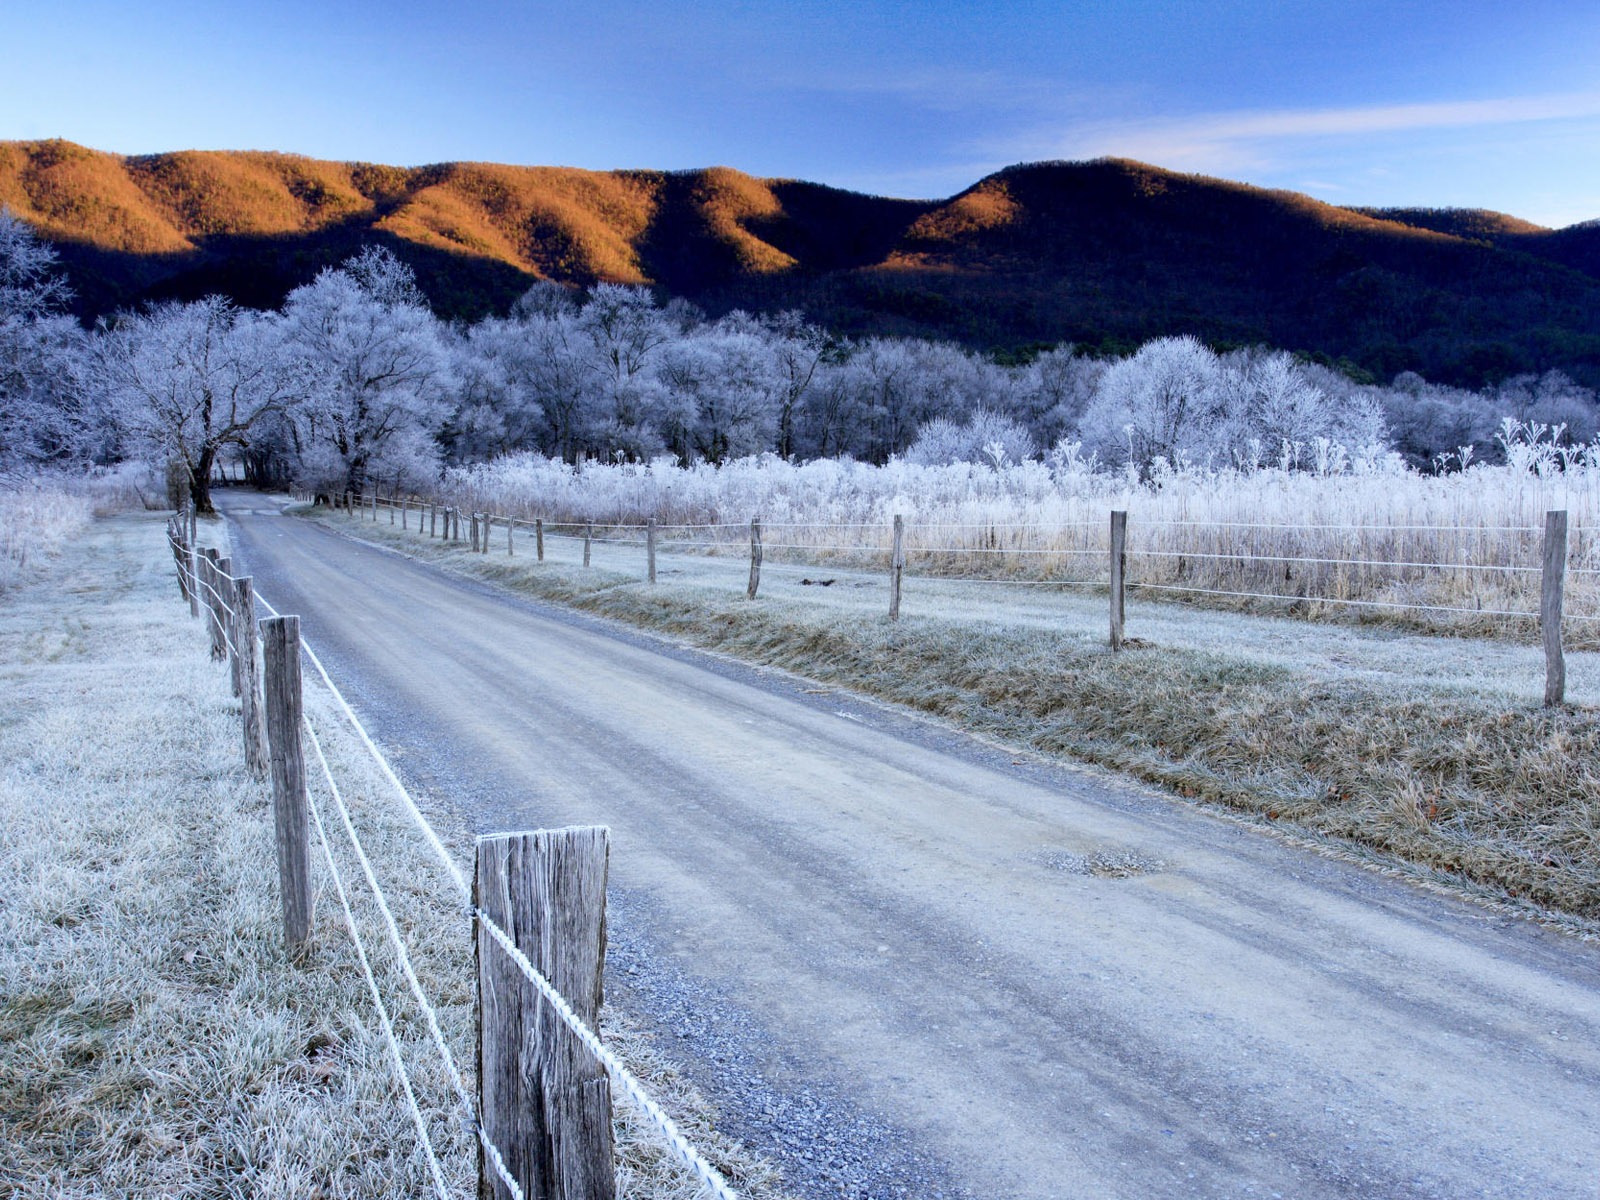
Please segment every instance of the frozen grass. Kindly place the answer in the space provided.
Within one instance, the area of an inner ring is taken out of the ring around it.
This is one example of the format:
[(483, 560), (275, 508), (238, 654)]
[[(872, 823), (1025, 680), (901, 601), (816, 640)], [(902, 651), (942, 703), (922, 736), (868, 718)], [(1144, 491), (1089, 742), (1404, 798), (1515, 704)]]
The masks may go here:
[(1573, 644), (1600, 648), (1600, 547), (1592, 533), (1600, 516), (1600, 450), (1561, 453), (1525, 428), (1506, 440), (1510, 464), (1424, 476), (1382, 460), (1319, 472), (1168, 470), (1146, 485), (1087, 468), (1071, 455), (995, 468), (973, 464), (933, 467), (895, 461), (884, 467), (829, 460), (794, 465), (769, 456), (722, 466), (586, 465), (581, 471), (536, 457), (509, 458), (456, 471), (448, 476), (443, 499), (460, 507), (572, 525), (627, 526), (655, 517), (664, 539), (694, 544), (706, 553), (744, 553), (751, 517), (761, 517), (774, 558), (846, 566), (880, 561), (887, 552), (892, 516), (906, 517), (909, 566), (924, 573), (971, 578), (1105, 582), (1110, 510), (1129, 511), (1130, 581), (1161, 592), (1168, 599), (1213, 607), (1525, 639), (1536, 631), (1529, 617), (1537, 608), (1541, 533), (1545, 511), (1566, 508), (1570, 515), (1568, 610)]
[(115, 469), (78, 474), (44, 473), (20, 477), (0, 477), (0, 593), (27, 577), (31, 566), (35, 568), (60, 551), (67, 541), (84, 528), (90, 518), (143, 507), (153, 495), (153, 482), (143, 464), (129, 464)]
[[(1540, 663), (1534, 652), (1518, 647), (1346, 628), (1330, 631), (1291, 621), (1132, 603), (1129, 629), (1141, 642), (1119, 656), (1105, 649), (1105, 598), (1041, 600), (1040, 590), (1014, 586), (975, 591), (950, 581), (908, 581), (902, 622), (887, 622), (882, 576), (810, 569), (764, 572), (761, 601), (742, 601), (742, 564), (663, 552), (655, 589), (640, 582), (644, 557), (635, 545), (597, 545), (592, 569), (581, 568), (573, 540), (548, 538), (546, 563), (533, 563), (531, 538), (519, 534), (518, 558), (506, 558), (502, 536), (486, 556), (365, 519), (324, 515), (332, 524), (466, 573), (714, 649), (912, 706), (1014, 745), (1099, 763), (1368, 854), (1402, 870), (1476, 891), (1593, 920), (1600, 911), (1600, 712), (1575, 705), (1550, 713), (1539, 707)], [(1600, 661), (1574, 656), (1575, 694), (1593, 700), (1600, 691)], [(1477, 655), (1493, 651), (1501, 657), (1480, 670)]]
[[(427, 1171), (329, 879), (318, 863), (316, 917), (308, 952), (291, 964), (282, 951), (268, 791), (241, 770), (237, 705), (178, 598), (159, 518), (123, 517), (97, 522), (39, 577), (0, 600), (0, 1115), (0, 1193), (20, 1197), (389, 1197), (431, 1195)], [(320, 691), (308, 687), (308, 707), (452, 1047), (470, 1082), (473, 1044), (471, 935), (449, 885)], [(475, 1190), (475, 1157), (437, 1057), (390, 954), (346, 843), (334, 847), (453, 1195)], [(607, 1010), (605, 1031), (702, 1148), (751, 1196), (777, 1196), (771, 1172), (716, 1133), (713, 1115), (619, 1014)], [(624, 1196), (686, 1200), (697, 1192), (635, 1113), (618, 1109), (619, 1178)], [(469, 841), (444, 811), (430, 813), (459, 852)], [(202, 541), (216, 543), (219, 529), (202, 526)]]

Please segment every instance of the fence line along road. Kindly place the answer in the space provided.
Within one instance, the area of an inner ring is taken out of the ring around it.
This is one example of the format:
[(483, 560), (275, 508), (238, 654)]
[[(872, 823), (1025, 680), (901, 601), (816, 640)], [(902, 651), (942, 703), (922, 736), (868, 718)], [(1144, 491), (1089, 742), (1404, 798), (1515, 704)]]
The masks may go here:
[[(368, 886), (402, 975), (479, 1151), (479, 1195), (508, 1200), (607, 1200), (615, 1194), (610, 1085), (618, 1084), (657, 1132), (666, 1148), (717, 1200), (735, 1200), (737, 1194), (595, 1032), (603, 967), (605, 883), (609, 836), (603, 828), (539, 831), (479, 837), (475, 882), (471, 884), (309, 645), (300, 637), (298, 616), (281, 614), (242, 577), (233, 577), (215, 551), (196, 547), (191, 513), (175, 515), (166, 527), (182, 596), (205, 615), (211, 645), (220, 646), (239, 689), (242, 717), (253, 707), (266, 715), (264, 759), (270, 766), (285, 938), (293, 958), (311, 937), (310, 834), (313, 827), (426, 1162), (432, 1189), (441, 1200), (451, 1196), (394, 1025), (366, 949), (319, 805), (307, 779), (304, 746), (309, 739), (331, 804)], [(473, 1098), (442, 1030), (313, 723), (303, 711), (302, 655), (307, 660), (458, 890), (472, 919), (478, 972), (477, 1099)], [(487, 514), (479, 514), (480, 547), (487, 542)], [(256, 625), (252, 612), (257, 603), (271, 615)], [(244, 758), (256, 771), (247, 732)], [(359, 506), (376, 520), (377, 503)]]
[[(1530, 623), (1538, 629), (1545, 656), (1545, 704), (1552, 707), (1564, 703), (1566, 666), (1562, 632), (1567, 574), (1599, 572), (1600, 568), (1571, 568), (1566, 512), (1551, 512), (1543, 528), (1538, 563), (1429, 561), (1414, 556), (1392, 559), (1324, 554), (1262, 552), (1254, 546), (1227, 549), (1141, 547), (1131, 535), (1127, 510), (1110, 511), (1105, 546), (998, 546), (918, 545), (904, 516), (896, 513), (888, 527), (861, 523), (767, 523), (767, 528), (810, 529), (836, 534), (848, 529), (887, 532), (887, 543), (764, 541), (759, 517), (746, 523), (658, 524), (655, 519), (599, 526), (614, 533), (637, 533), (639, 538), (595, 538), (593, 525), (582, 525), (583, 565), (588, 568), (592, 543), (643, 545), (647, 583), (658, 582), (658, 549), (748, 552), (747, 600), (756, 600), (764, 561), (773, 553), (885, 557), (889, 588), (887, 616), (899, 621), (906, 579), (936, 579), (946, 585), (1107, 587), (1110, 612), (1109, 644), (1115, 652), (1126, 647), (1126, 599), (1128, 590), (1185, 598), (1281, 603), (1292, 613), (1318, 607), (1473, 621), (1493, 619)], [(1504, 601), (1468, 604), (1330, 594), (1329, 585), (1349, 584), (1349, 571), (1360, 574), (1417, 572), (1540, 580), (1537, 607), (1517, 608)], [(908, 571), (913, 554), (931, 560), (1004, 556), (1065, 562), (1098, 559), (1106, 563), (1105, 574), (1076, 579), (1056, 572), (1042, 579)], [(1143, 523), (1153, 529), (1324, 532), (1537, 533), (1538, 526), (1502, 526), (1457, 530), (1447, 526), (1165, 521)], [(375, 523), (380, 507), (408, 512), (410, 504), (445, 513), (445, 539), (459, 541), (459, 509), (426, 500), (379, 498), (375, 491), (368, 497), (344, 496), (346, 512), (367, 512)], [(507, 555), (515, 554), (512, 533), (518, 516), (475, 510), (470, 515), (470, 550), (489, 553), (488, 528), (498, 521), (507, 527)], [(930, 522), (929, 530), (978, 529), (1058, 535), (1065, 530), (1092, 531), (1089, 522), (1058, 525), (966, 525)], [(1284, 592), (1250, 584), (1269, 570), (1290, 577), (1297, 568), (1303, 573), (1297, 591)], [(1186, 572), (1198, 564), (1245, 574), (1242, 583), (1188, 579)], [(1172, 565), (1175, 577), (1131, 578), (1129, 563)], [(545, 561), (546, 520), (535, 516), (537, 562)], [(577, 523), (547, 523), (551, 537), (576, 537)], [(705, 538), (658, 538), (662, 530), (705, 532)], [(1566, 619), (1587, 623), (1600, 622), (1600, 613), (1583, 613)]]

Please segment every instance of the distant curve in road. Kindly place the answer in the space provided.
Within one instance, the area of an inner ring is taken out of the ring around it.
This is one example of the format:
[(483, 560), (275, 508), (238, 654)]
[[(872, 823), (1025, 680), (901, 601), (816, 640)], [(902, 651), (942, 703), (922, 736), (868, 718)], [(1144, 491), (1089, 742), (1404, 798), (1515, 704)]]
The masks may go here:
[(613, 828), (613, 953), (607, 989), (650, 1020), (739, 1134), (781, 1164), (796, 1191), (811, 1196), (1133, 1197), (1584, 1197), (1600, 1196), (1600, 948), (1319, 856), (1096, 772), (1022, 762), (942, 727), (489, 589), (278, 513), (266, 498), (221, 491), (239, 560), (277, 606), (301, 613), (307, 635), (413, 779), (456, 802), (477, 829), (604, 823)]

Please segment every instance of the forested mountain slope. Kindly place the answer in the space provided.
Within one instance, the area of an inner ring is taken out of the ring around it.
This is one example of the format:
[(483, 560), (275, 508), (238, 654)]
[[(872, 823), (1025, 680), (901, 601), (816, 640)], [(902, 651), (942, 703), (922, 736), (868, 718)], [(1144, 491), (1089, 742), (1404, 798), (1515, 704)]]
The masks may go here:
[(1190, 332), (1217, 343), (1262, 342), (1347, 361), (1383, 377), (1411, 367), (1438, 379), (1473, 384), (1513, 372), (1558, 366), (1600, 383), (1600, 228), (1552, 230), (1477, 210), (1348, 210), (1308, 198), (1116, 160), (1025, 165), (1002, 170), (947, 201), (915, 201), (866, 196), (805, 182), (757, 179), (726, 168), (676, 173), (450, 163), (407, 169), (252, 152), (193, 152), (127, 157), (48, 140), (0, 143), (0, 201), (59, 248), (86, 318), (153, 298), (223, 292), (248, 305), (275, 306), (291, 288), (373, 240), (386, 243), (411, 263), (440, 313), (472, 317), (503, 308), (533, 280), (647, 282), (716, 311), (797, 307), (839, 331), (949, 336), (986, 350), (1068, 340), (1114, 350), (1157, 335)]

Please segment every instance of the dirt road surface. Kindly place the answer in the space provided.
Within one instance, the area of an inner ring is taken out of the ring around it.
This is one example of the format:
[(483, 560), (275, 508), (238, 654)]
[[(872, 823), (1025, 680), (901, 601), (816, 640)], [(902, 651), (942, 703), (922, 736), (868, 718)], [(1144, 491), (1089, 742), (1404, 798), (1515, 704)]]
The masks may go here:
[(942, 727), (485, 589), (284, 515), (263, 498), (225, 492), (236, 556), (275, 606), (302, 615), (306, 634), (413, 781), (459, 805), (479, 831), (602, 822), (613, 828), (612, 952), (607, 993), (641, 1014), (723, 1110), (729, 1128), (778, 1161), (804, 1196), (1137, 1197), (1600, 1197), (1600, 947), (1300, 849), (1098, 773), (1019, 760)]

